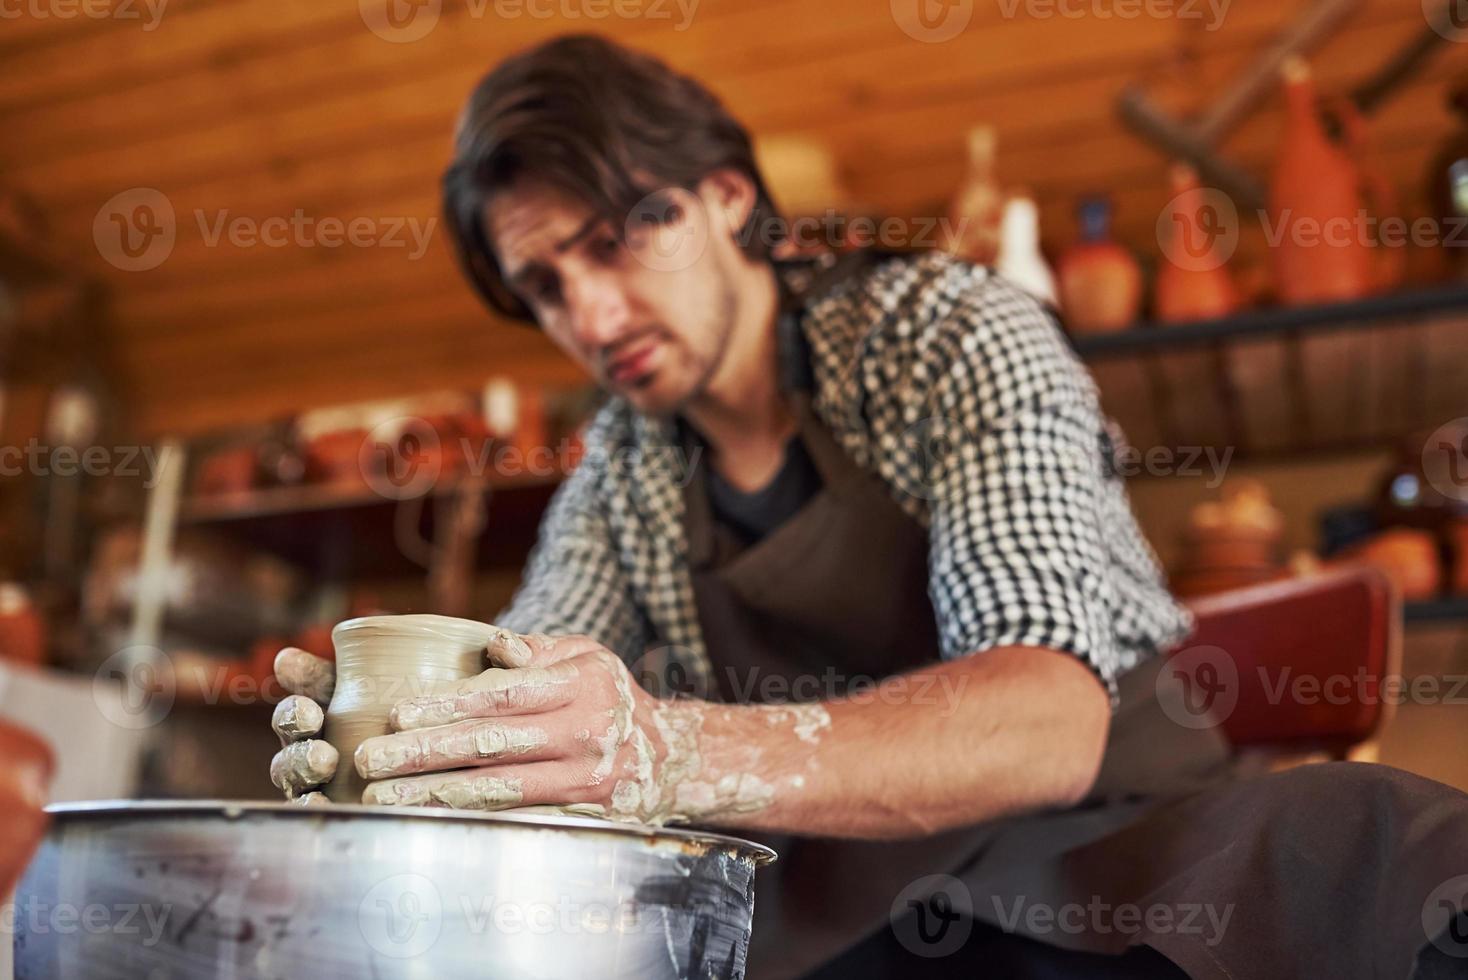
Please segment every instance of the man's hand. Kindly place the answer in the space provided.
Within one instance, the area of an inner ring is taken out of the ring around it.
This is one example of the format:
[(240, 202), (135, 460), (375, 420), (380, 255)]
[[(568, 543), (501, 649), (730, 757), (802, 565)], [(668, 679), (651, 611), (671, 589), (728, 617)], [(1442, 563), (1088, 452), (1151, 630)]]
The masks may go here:
[(390, 719), (395, 733), (366, 740), (358, 749), (353, 760), (363, 778), (371, 781), (364, 795), (364, 803), (484, 809), (502, 809), (531, 805), (570, 806), (619, 818), (654, 823), (677, 817), (677, 784), (698, 761), (695, 720), (685, 708), (660, 702), (640, 688), (618, 656), (588, 637), (512, 636), (490, 652), (491, 661), (502, 664), (459, 684), (452, 694), (407, 699), (394, 708)]
[(280, 702), (273, 713), (272, 726), (281, 740), (283, 747), (272, 760), (270, 770), (272, 781), (289, 799), (308, 804), (326, 802), (325, 796), (316, 790), (335, 776), (338, 764), (338, 751), (328, 743), (313, 737), (319, 733), (324, 722), (324, 708), (330, 701), (335, 685), (335, 664), (296, 648), (285, 648), (278, 653), (274, 665), (275, 677), (291, 695)]

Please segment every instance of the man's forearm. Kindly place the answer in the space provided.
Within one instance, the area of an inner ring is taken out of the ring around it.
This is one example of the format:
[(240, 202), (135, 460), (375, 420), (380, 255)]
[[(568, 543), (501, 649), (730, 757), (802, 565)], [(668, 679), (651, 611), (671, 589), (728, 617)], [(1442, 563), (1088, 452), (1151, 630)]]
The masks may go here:
[(736, 828), (775, 830), (813, 835), (888, 838), (919, 836), (1027, 810), (1069, 805), (1081, 798), (1093, 783), (1104, 746), (1109, 715), (1107, 695), (1093, 675), (1074, 657), (1044, 649), (1002, 648), (890, 678), (862, 694), (818, 704), (798, 706), (726, 706), (687, 703), (668, 707), (663, 736), (690, 771), (677, 787), (678, 809), (701, 822)]

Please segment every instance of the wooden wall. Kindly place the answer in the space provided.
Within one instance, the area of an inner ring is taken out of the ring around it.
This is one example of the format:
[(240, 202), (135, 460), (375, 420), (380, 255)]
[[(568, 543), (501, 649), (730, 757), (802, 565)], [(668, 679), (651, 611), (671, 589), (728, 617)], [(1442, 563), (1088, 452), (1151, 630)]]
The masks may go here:
[[(661, 17), (584, 19), (496, 16), (495, 0), (441, 0), (441, 18), (426, 38), (393, 44), (366, 28), (362, 12), (382, 0), (170, 0), (151, 29), (148, 0), (90, 0), (85, 7), (103, 16), (57, 17), (83, 0), (28, 0), (0, 27), (0, 183), (28, 190), (43, 204), (55, 240), (112, 288), (111, 337), (136, 424), (145, 432), (188, 432), (318, 404), (443, 386), (474, 385), (496, 370), (559, 378), (569, 371), (534, 332), (491, 322), (461, 282), (439, 234), (417, 262), (399, 248), (209, 247), (194, 216), (351, 218), (432, 218), (455, 111), (476, 79), (502, 55), (562, 31), (596, 29), (653, 52), (710, 83), (757, 134), (808, 136), (832, 146), (853, 200), (895, 215), (933, 215), (961, 174), (964, 129), (981, 121), (999, 128), (1002, 177), (1030, 188), (1041, 201), (1048, 246), (1065, 244), (1076, 194), (1104, 189), (1117, 199), (1122, 237), (1155, 255), (1154, 222), (1164, 200), (1164, 159), (1122, 130), (1110, 107), (1121, 85), (1142, 78), (1179, 110), (1206, 97), (1305, 5), (1304, 0), (1234, 0), (1217, 30), (1181, 17), (1035, 16), (1022, 0), (973, 0), (969, 27), (945, 43), (922, 43), (898, 29), (889, 0), (700, 0), (687, 27), (672, 0), (622, 0)], [(1445, 81), (1468, 65), (1468, 44), (1447, 44), (1425, 74), (1388, 104), (1373, 123), (1379, 156), (1405, 195), (1416, 193), (1433, 149), (1453, 127), (1444, 105)], [(124, 272), (103, 261), (93, 242), (92, 223), (108, 199), (135, 186), (161, 190), (177, 214), (177, 242), (167, 260), (150, 271)], [(1418, 0), (1363, 0), (1360, 10), (1315, 61), (1327, 87), (1344, 91), (1424, 26)], [(1273, 104), (1229, 141), (1230, 154), (1263, 174), (1279, 132)], [(577, 12), (616, 9), (608, 0), (526, 0), (526, 9)], [(1111, 0), (1086, 0), (1084, 10), (1109, 11)]]

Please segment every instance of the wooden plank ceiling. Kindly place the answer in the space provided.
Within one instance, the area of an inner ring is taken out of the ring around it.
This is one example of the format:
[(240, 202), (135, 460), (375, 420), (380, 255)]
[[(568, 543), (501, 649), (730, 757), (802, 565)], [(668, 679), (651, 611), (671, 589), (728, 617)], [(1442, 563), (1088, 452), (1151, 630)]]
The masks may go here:
[[(963, 132), (980, 121), (998, 127), (1003, 180), (1032, 190), (1041, 202), (1047, 248), (1067, 243), (1076, 195), (1105, 190), (1119, 205), (1119, 233), (1133, 248), (1155, 255), (1154, 222), (1164, 200), (1164, 159), (1122, 130), (1110, 108), (1121, 85), (1147, 79), (1159, 99), (1181, 111), (1202, 102), (1304, 6), (1303, 1), (1234, 0), (1218, 29), (1177, 17), (1033, 16), (1024, 3), (973, 0), (972, 21), (958, 37), (937, 45), (912, 39), (893, 21), (892, 0), (700, 0), (688, 24), (672, 0), (646, 0), (630, 7), (668, 16), (593, 20), (563, 14), (618, 8), (598, 0), (542, 0), (498, 8), (563, 12), (552, 18), (496, 16), (494, 0), (442, 0), (438, 25), (413, 43), (391, 43), (365, 27), (362, 11), (380, 0), (169, 0), (151, 29), (148, 0), (91, 0), (88, 10), (141, 16), (58, 16), (63, 0), (28, 0), (24, 16), (0, 21), (0, 183), (37, 198), (58, 244), (111, 289), (109, 333), (135, 424), (142, 432), (191, 432), (333, 402), (449, 386), (473, 386), (498, 370), (539, 378), (568, 377), (568, 368), (533, 331), (491, 322), (460, 280), (439, 233), (417, 261), (404, 248), (209, 246), (195, 216), (269, 217), (433, 219), (452, 121), (468, 89), (500, 56), (559, 32), (595, 28), (659, 55), (710, 83), (758, 135), (816, 139), (832, 148), (850, 204), (892, 215), (936, 215), (962, 173)], [(1377, 151), (1404, 196), (1414, 199), (1434, 148), (1453, 127), (1444, 103), (1446, 81), (1467, 65), (1468, 45), (1449, 44), (1421, 78), (1399, 93), (1372, 123)], [(157, 269), (125, 273), (102, 260), (91, 236), (98, 210), (116, 194), (138, 186), (162, 191), (178, 216), (176, 246)], [(1314, 61), (1327, 89), (1345, 91), (1424, 26), (1417, 0), (1368, 0)], [(1229, 140), (1236, 159), (1265, 174), (1280, 130), (1273, 103)], [(1084, 10), (1109, 10), (1110, 0), (1086, 0)]]

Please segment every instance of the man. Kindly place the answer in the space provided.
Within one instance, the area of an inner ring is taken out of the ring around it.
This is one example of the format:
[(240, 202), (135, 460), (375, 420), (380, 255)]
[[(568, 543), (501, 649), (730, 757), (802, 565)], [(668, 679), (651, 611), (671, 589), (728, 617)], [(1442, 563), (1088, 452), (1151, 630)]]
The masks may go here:
[[(782, 861), (762, 873), (750, 973), (763, 977), (827, 969), (833, 976), (986, 970), (1019, 976), (1286, 976), (1306, 962), (1329, 976), (1379, 968), (1404, 976), (1427, 939), (1416, 916), (1436, 878), (1346, 886), (1313, 869), (1352, 857), (1367, 876), (1408, 860), (1402, 837), (1373, 837), (1380, 810), (1359, 800), (1390, 797), (1415, 842), (1468, 870), (1463, 807), (1420, 816), (1450, 791), (1382, 768), (1332, 767), (1244, 791), (1216, 782), (1225, 756), (1214, 734), (1167, 725), (1157, 705), (1157, 655), (1190, 631), (1130, 513), (1093, 385), (1045, 308), (991, 272), (940, 255), (858, 256), (833, 267), (773, 260), (779, 218), (742, 129), (706, 90), (653, 61), (592, 37), (564, 38), (504, 62), (477, 87), (462, 118), (444, 189), (445, 211), (469, 277), (494, 310), (534, 323), (614, 396), (587, 431), (588, 457), (557, 494), (487, 670), (453, 697), (409, 699), (395, 710), (397, 733), (369, 741), (355, 757), (371, 804), (588, 807), (617, 819), (692, 823), (781, 839)], [(1368, 886), (1375, 909), (1393, 911), (1368, 941), (1333, 904), (1320, 909), (1343, 949), (1307, 955), (1298, 893), (1247, 908), (1245, 932), (1212, 938), (1160, 929), (1037, 930), (1002, 915), (1014, 900), (1056, 907), (1097, 900), (1232, 909), (1261, 891), (1278, 895), (1281, 868), (1312, 901), (1357, 901)], [(935, 910), (920, 879), (942, 873), (982, 900), (955, 912), (975, 934), (952, 958), (925, 961), (892, 939)], [(325, 781), (302, 742), (283, 750), (275, 769), (291, 794)], [(698, 696), (663, 700), (640, 688), (628, 663), (680, 675)], [(324, 667), (285, 650), (276, 668), (289, 688)], [(815, 678), (819, 697), (786, 704), (776, 695)], [(1340, 833), (1324, 845), (1310, 824), (1335, 813)]]

